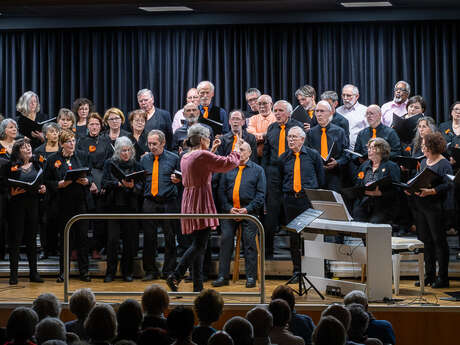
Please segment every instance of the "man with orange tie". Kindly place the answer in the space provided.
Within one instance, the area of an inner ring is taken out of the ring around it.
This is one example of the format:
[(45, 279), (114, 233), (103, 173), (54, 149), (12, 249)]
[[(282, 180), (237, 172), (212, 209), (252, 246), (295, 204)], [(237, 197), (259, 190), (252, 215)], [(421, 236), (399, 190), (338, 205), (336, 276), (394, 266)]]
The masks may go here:
[[(213, 84), (209, 81), (201, 81), (197, 86), (198, 93), (200, 100), (199, 108), (200, 112), (200, 116), (199, 121), (211, 126), (213, 130), (215, 135), (220, 134), (224, 134), (229, 132), (227, 112), (222, 108), (212, 104), (215, 88)], [(222, 128), (213, 125), (207, 122), (202, 119), (208, 119), (222, 124)]]
[[(380, 107), (374, 104), (368, 106), (365, 115), (366, 119), (369, 124), (369, 127), (363, 129), (358, 133), (355, 145), (354, 151), (363, 155), (367, 155), (367, 145), (370, 139), (378, 137), (385, 139), (389, 143), (391, 148), (390, 157), (393, 157), (401, 154), (401, 149), (400, 140), (395, 130), (383, 124), (381, 120), (382, 116)], [(363, 159), (360, 163), (364, 161)]]
[(233, 151), (238, 137), (247, 142), (250, 145), (252, 153), (250, 157), (251, 161), (257, 162), (257, 156), (256, 139), (254, 135), (247, 132), (243, 127), (245, 123), (245, 119), (244, 114), (242, 110), (232, 110), (229, 115), (229, 122), (231, 131), (220, 137), (221, 143), (218, 148), (216, 153), (223, 156), (227, 156), (231, 152)]
[(318, 124), (312, 128), (307, 134), (309, 146), (319, 152), (323, 160), (325, 170), (326, 184), (327, 189), (340, 192), (341, 186), (341, 171), (348, 161), (347, 157), (344, 150), (348, 147), (348, 138), (343, 129), (331, 122), (332, 116), (332, 108), (328, 101), (322, 100), (316, 105), (315, 114)]
[[(278, 165), (282, 179), (281, 181), (286, 219), (286, 225), (305, 210), (312, 206), (305, 192), (305, 189), (314, 189), (323, 188), (325, 184), (325, 175), (323, 165), (323, 160), (317, 151), (308, 147), (304, 146), (306, 135), (303, 129), (297, 125), (288, 130), (288, 150), (278, 158)], [(301, 272), (301, 247), (300, 236), (295, 233), (290, 233), (290, 244), (291, 256), (293, 263), (293, 274)]]
[[(219, 184), (219, 192), (220, 204), (223, 211), (233, 214), (247, 214), (258, 215), (263, 208), (265, 195), (266, 183), (265, 175), (262, 167), (258, 165), (249, 159), (252, 153), (251, 147), (247, 142), (243, 142), (240, 146), (240, 163), (239, 167), (222, 175)], [(242, 237), (246, 269), (246, 287), (251, 288), (256, 286), (257, 271), (257, 249), (255, 239), (257, 232), (257, 228), (253, 222), (247, 221), (224, 220), (221, 221), (221, 229), (222, 233), (220, 241), (219, 268), (218, 279), (211, 284), (215, 287), (219, 287), (229, 284), (228, 275), (229, 277), (230, 262), (233, 252), (235, 232), (240, 223), (242, 228)]]
[(303, 127), (303, 124), (291, 118), (292, 109), (292, 105), (288, 102), (284, 100), (279, 100), (274, 105), (274, 113), (276, 121), (269, 126), (265, 138), (262, 160), (262, 165), (265, 170), (267, 181), (266, 214), (264, 217), (265, 237), (265, 252), (267, 258), (273, 257), (274, 251), (274, 234), (277, 230), (282, 212), (283, 207), (282, 192), (280, 188), (281, 177), (278, 167), (278, 159), (287, 149), (287, 133), (291, 127), (298, 126)]
[(314, 115), (316, 92), (312, 86), (308, 85), (304, 85), (295, 92), (295, 96), (298, 100), (299, 104), (292, 113), (292, 118), (299, 121), (303, 123), (303, 128), (307, 133), (311, 128), (317, 124), (316, 119)]
[[(148, 172), (145, 185), (143, 211), (145, 213), (179, 213), (178, 189), (176, 185), (181, 181), (173, 172), (180, 169), (179, 158), (175, 153), (165, 150), (166, 139), (164, 133), (159, 130), (153, 130), (148, 133), (147, 142), (150, 152), (142, 157), (140, 163), (143, 169)], [(162, 274), (165, 278), (173, 271), (176, 265), (176, 250), (175, 231), (181, 227), (177, 220), (149, 220), (143, 222), (144, 241), (143, 256), (143, 268), (145, 272), (144, 281), (158, 279), (160, 275), (155, 263), (155, 259), (157, 252), (157, 230), (160, 225), (163, 230), (165, 241), (165, 256)]]

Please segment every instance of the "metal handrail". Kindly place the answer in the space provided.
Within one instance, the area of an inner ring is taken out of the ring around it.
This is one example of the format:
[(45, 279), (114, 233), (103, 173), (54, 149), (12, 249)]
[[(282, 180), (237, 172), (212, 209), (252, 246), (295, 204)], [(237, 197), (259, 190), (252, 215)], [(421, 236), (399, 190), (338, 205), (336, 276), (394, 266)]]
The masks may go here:
[[(255, 216), (244, 214), (179, 214), (174, 214), (80, 214), (73, 217), (67, 222), (64, 231), (64, 301), (68, 302), (69, 296), (74, 292), (69, 290), (69, 275), (70, 271), (69, 262), (69, 243), (71, 226), (78, 220), (111, 220), (118, 219), (122, 220), (157, 219), (207, 219), (211, 218), (241, 220), (247, 220), (253, 222), (257, 226), (260, 240), (261, 260), (260, 274), (261, 278), (259, 285), (259, 293), (247, 292), (222, 292), (221, 296), (232, 296), (249, 297), (260, 296), (260, 303), (264, 305), (265, 301), (265, 235), (263, 226), (259, 220)], [(140, 296), (144, 292), (107, 291), (102, 292), (94, 292), (95, 295), (110, 296)], [(176, 296), (190, 296), (197, 295), (197, 292), (168, 292), (168, 294)]]

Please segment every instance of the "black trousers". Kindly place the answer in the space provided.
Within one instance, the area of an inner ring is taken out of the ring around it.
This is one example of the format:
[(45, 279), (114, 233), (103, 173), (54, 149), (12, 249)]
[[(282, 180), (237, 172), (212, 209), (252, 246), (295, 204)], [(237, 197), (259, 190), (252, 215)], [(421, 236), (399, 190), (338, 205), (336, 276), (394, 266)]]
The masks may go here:
[[(132, 276), (133, 272), (133, 257), (135, 253), (135, 247), (136, 229), (132, 227), (135, 221), (131, 220), (108, 220), (107, 247), (107, 268), (106, 275), (116, 276), (118, 261), (118, 253), (120, 237), (122, 240), (123, 246), (121, 262), (121, 270), (123, 277)], [(126, 207), (116, 207), (111, 210), (115, 213), (135, 213), (136, 209), (130, 209)]]
[[(167, 275), (173, 271), (176, 266), (176, 233), (180, 231), (180, 224), (179, 220), (146, 220), (143, 224), (144, 239), (143, 260), (143, 268), (145, 272), (153, 273), (159, 271), (155, 264), (155, 259), (157, 255), (158, 245), (157, 231), (159, 226), (163, 229), (165, 241), (165, 250), (164, 263), (162, 271), (164, 275)], [(178, 200), (176, 199), (157, 201), (145, 198), (143, 206), (143, 213), (178, 213), (179, 209)]]
[(242, 241), (244, 252), (246, 274), (247, 278), (257, 278), (257, 247), (255, 238), (258, 230), (254, 223), (247, 221), (235, 222), (237, 221), (223, 219), (221, 222), (221, 231), (219, 259), (219, 277), (223, 277), (227, 279), (229, 275), (230, 263), (234, 247), (234, 238), (237, 227), (241, 224), (242, 230)]
[(182, 278), (186, 271), (188, 267), (192, 267), (192, 278), (193, 282), (194, 290), (201, 290), (203, 286), (203, 261), (210, 233), (210, 228), (199, 230), (195, 230), (192, 234), (188, 235), (191, 239), (192, 244), (186, 251), (179, 261), (174, 273), (178, 278)]
[[(84, 276), (88, 274), (89, 263), (88, 256), (88, 221), (80, 220), (73, 224), (70, 230), (70, 249), (78, 250), (78, 261), (80, 276)], [(72, 217), (78, 214), (86, 213), (87, 210), (85, 201), (69, 200), (62, 196), (61, 202), (65, 202), (60, 209), (59, 219), (60, 247), (60, 273), (63, 274), (64, 270), (64, 262), (63, 258), (64, 252), (64, 230), (67, 223)]]
[(39, 222), (39, 201), (37, 197), (26, 193), (11, 198), (8, 210), (9, 221), (8, 238), (10, 269), (10, 275), (17, 278), (19, 257), (19, 248), (22, 242), (24, 242), (29, 263), (30, 275), (36, 274), (37, 270), (36, 235), (36, 228)]
[(271, 257), (274, 253), (274, 236), (280, 223), (280, 219), (282, 215), (283, 205), (283, 194), (280, 188), (280, 178), (278, 168), (273, 166), (267, 166), (266, 170), (267, 182), (266, 213), (264, 216), (265, 242), (265, 254)]
[[(284, 204), (286, 215), (286, 220), (288, 224), (291, 221), (304, 211), (312, 206), (309, 200), (306, 196), (300, 198), (296, 198), (293, 194), (288, 193), (284, 193)], [(290, 238), (290, 247), (291, 257), (293, 264), (293, 273), (301, 272), (301, 260), (302, 252), (301, 239), (299, 234), (293, 232), (289, 232)]]
[(377, 224), (391, 224), (392, 217), (391, 213), (388, 208), (389, 205), (386, 205), (383, 199), (378, 197), (370, 197), (366, 196), (361, 199), (356, 200), (354, 204), (352, 215), (355, 221), (366, 222)]
[(414, 198), (415, 204), (415, 210), (416, 216), (415, 218), (418, 238), (424, 243), (424, 256), (426, 277), (433, 280), (436, 276), (436, 261), (438, 262), (439, 268), (438, 277), (443, 280), (448, 280), (449, 249), (445, 232), (443, 226), (442, 215), (443, 217), (442, 204), (439, 202), (434, 202), (430, 199), (418, 197)]
[(55, 194), (53, 199), (47, 198), (41, 203), (41, 207), (43, 214), (42, 220), (40, 223), (40, 242), (45, 253), (46, 254), (52, 254), (57, 252), (58, 248), (58, 204), (57, 199)]

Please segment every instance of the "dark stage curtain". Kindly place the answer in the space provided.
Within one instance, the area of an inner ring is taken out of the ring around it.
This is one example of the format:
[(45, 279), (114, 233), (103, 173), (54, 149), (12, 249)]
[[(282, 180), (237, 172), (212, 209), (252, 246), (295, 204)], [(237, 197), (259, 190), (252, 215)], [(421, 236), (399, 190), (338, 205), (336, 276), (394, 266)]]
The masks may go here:
[(140, 88), (151, 88), (154, 92), (156, 106), (174, 112), (183, 106), (186, 90), (202, 80), (211, 80), (216, 86), (216, 103), (227, 109), (246, 107), (244, 92), (248, 87), (256, 87), (278, 99), (287, 99), (295, 105), (294, 92), (298, 87), (307, 83), (313, 85), (319, 94), (326, 90), (335, 90), (340, 94), (341, 85), (352, 83), (359, 87), (363, 104), (377, 103), (381, 105), (392, 98), (392, 89), (396, 80), (406, 80), (412, 85), (412, 95), (420, 94), (426, 98), (428, 105), (426, 113), (441, 121), (449, 119), (449, 107), (458, 97), (459, 80), (458, 61), (460, 57), (458, 39), (459, 22), (410, 23), (305, 24), (293, 25), (245, 25), (201, 27), (63, 30), (0, 31), (0, 111), (8, 116), (14, 115), (16, 102), (24, 91), (32, 90), (39, 94), (43, 113), (56, 116), (59, 107), (69, 107), (76, 97), (87, 97), (94, 101), (99, 112), (113, 105), (127, 112), (137, 107), (136, 94)]

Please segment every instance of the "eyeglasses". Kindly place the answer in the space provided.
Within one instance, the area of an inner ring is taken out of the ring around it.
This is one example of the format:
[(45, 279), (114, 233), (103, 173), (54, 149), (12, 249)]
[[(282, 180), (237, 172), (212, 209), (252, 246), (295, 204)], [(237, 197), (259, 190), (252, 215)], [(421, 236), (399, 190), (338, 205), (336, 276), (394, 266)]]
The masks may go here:
[(248, 104), (249, 103), (253, 103), (256, 102), (258, 98), (256, 97), (252, 98), (247, 99)]
[(302, 138), (300, 136), (296, 135), (288, 135), (287, 138), (290, 139), (297, 139)]
[(117, 117), (118, 118), (109, 118), (108, 121), (111, 122), (116, 122), (121, 121), (121, 118)]
[(344, 94), (343, 92), (342, 97), (343, 98), (351, 98), (355, 96), (354, 94)]
[(401, 92), (407, 92), (407, 89), (403, 88), (394, 88), (394, 92), (400, 91)]
[(271, 103), (267, 102), (258, 102), (257, 104), (260, 106), (265, 106)]
[(139, 119), (134, 119), (133, 122), (138, 123), (145, 123), (146, 122), (145, 119), (141, 118)]

